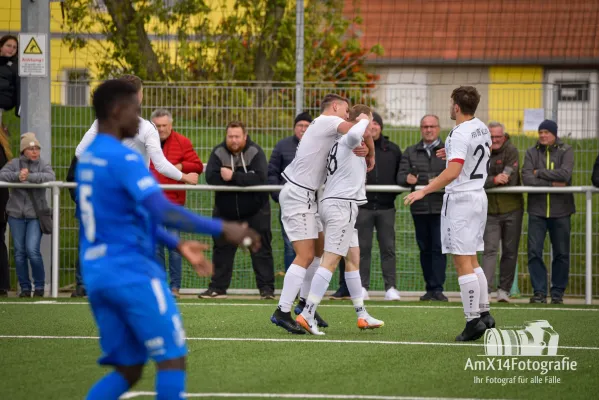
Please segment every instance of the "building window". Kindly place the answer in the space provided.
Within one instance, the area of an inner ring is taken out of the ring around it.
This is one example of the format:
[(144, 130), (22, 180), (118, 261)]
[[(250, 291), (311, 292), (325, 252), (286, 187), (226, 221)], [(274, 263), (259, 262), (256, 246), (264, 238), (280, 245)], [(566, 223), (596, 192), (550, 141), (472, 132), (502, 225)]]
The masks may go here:
[(87, 70), (83, 69), (74, 69), (72, 70), (66, 70), (67, 83), (66, 84), (66, 105), (71, 106), (87, 106), (89, 103), (89, 74)]
[(589, 101), (589, 82), (560, 82), (555, 82), (558, 86), (559, 90), (558, 91), (559, 101), (578, 102), (585, 102)]

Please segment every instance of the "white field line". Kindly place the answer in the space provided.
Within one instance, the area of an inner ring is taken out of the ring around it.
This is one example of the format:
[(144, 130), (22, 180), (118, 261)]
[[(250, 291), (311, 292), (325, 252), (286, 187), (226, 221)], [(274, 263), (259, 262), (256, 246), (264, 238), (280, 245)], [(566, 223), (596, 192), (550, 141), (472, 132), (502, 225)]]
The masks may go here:
[[(515, 306), (508, 306), (492, 307), (492, 310), (521, 311), (533, 310), (550, 312), (557, 311), (599, 312), (599, 308), (584, 308), (562, 307), (530, 307), (514, 305)], [(272, 303), (221, 303), (203, 302), (193, 303), (183, 302), (178, 304), (179, 307), (227, 306), (236, 307), (265, 307), (276, 308), (276, 305)], [(444, 306), (422, 305), (399, 305), (401, 304), (389, 305), (371, 304), (365, 303), (370, 308), (384, 308), (399, 309), (403, 308), (412, 309), (462, 309), (462, 306)], [(0, 305), (88, 305), (88, 302), (69, 302), (47, 301), (22, 302), (18, 301), (1, 301)], [(319, 307), (332, 308), (352, 308), (351, 304), (320, 304)]]
[[(223, 398), (264, 398), (287, 399), (317, 399), (372, 400), (477, 400), (472, 398), (458, 398), (436, 397), (421, 397), (399, 396), (369, 395), (354, 395), (332, 394), (302, 394), (256, 393), (186, 393), (184, 397), (189, 398), (222, 397)], [(156, 396), (155, 392), (134, 391), (136, 392), (129, 392), (121, 396), (120, 399), (130, 399), (140, 397), (147, 397)]]
[[(475, 343), (449, 342), (445, 343), (441, 342), (422, 342), (400, 341), (364, 340), (323, 339), (276, 338), (255, 338), (197, 337), (188, 337), (187, 341), (243, 342), (271, 342), (276, 343), (287, 342), (343, 344), (396, 345), (425, 346), (433, 346), (450, 347), (454, 346), (465, 347), (483, 347), (483, 343)], [(99, 340), (98, 336), (48, 336), (26, 335), (0, 335), (0, 339), (48, 340)], [(599, 350), (599, 347), (579, 346), (564, 346), (560, 345), (559, 349), (582, 350)]]

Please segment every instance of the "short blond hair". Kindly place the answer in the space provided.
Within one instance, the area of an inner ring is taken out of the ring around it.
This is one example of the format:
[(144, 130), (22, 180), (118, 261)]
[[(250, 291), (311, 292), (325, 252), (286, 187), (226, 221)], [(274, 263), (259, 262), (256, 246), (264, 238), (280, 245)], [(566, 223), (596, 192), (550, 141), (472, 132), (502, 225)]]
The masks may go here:
[(359, 105), (354, 105), (349, 112), (349, 119), (350, 121), (354, 121), (360, 114), (364, 114), (368, 116), (370, 116), (372, 112), (371, 108), (367, 106), (362, 104), (357, 104)]

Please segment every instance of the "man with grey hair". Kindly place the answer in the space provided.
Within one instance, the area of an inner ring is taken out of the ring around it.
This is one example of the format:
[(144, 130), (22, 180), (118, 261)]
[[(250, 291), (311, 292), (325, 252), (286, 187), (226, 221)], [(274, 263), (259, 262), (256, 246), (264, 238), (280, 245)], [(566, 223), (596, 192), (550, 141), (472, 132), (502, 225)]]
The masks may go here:
[[(171, 163), (176, 169), (187, 175), (194, 176), (197, 183), (197, 176), (203, 172), (203, 164), (199, 157), (193, 148), (191, 141), (187, 138), (174, 130), (172, 126), (173, 120), (172, 115), (168, 110), (162, 109), (157, 109), (151, 115), (151, 120), (158, 132), (162, 151), (167, 161)], [(180, 253), (176, 250), (169, 250), (169, 269), (170, 288), (173, 295), (178, 298), (181, 286), (182, 274), (182, 261)], [(166, 190), (165, 194), (168, 199), (174, 203), (183, 206), (185, 205), (186, 195), (186, 191), (178, 191)], [(150, 169), (157, 181), (161, 184), (177, 184), (181, 182), (167, 177), (159, 172), (152, 160), (150, 163)], [(166, 268), (165, 250), (165, 246), (158, 245), (158, 258)], [(171, 233), (178, 235), (178, 232), (170, 230)]]
[[(509, 302), (510, 291), (514, 280), (521, 232), (523, 213), (523, 196), (519, 193), (490, 193), (487, 195), (488, 201), (487, 220), (483, 238), (484, 244), (483, 262), (482, 266), (487, 279), (489, 293), (497, 287), (497, 301), (502, 302)], [(488, 189), (499, 187), (520, 185), (519, 160), (519, 154), (517, 149), (510, 141), (509, 135), (505, 130), (504, 125), (492, 120), (488, 125), (492, 142), (488, 175), (484, 188)], [(495, 271), (499, 246), (501, 241), (501, 253), (499, 277), (499, 284), (495, 287)]]

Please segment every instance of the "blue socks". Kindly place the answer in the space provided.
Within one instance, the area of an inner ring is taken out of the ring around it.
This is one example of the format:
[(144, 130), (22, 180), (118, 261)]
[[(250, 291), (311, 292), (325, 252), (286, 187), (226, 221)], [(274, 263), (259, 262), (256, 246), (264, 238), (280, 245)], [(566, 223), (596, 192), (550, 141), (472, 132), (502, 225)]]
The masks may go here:
[(182, 370), (158, 370), (156, 377), (156, 391), (157, 393), (156, 400), (180, 400), (184, 399), (185, 388), (186, 372)]
[(129, 388), (129, 384), (122, 375), (115, 371), (101, 378), (91, 389), (88, 393), (86, 400), (118, 400), (122, 394), (126, 392)]

